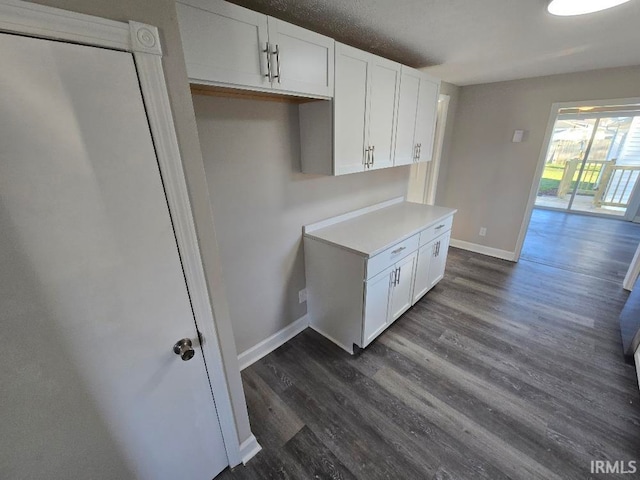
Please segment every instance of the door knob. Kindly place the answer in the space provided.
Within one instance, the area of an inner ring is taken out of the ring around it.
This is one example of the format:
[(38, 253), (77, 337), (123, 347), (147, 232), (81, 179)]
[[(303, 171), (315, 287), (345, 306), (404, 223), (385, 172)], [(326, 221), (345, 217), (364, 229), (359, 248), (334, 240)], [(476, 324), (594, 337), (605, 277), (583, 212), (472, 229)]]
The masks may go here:
[(191, 359), (195, 355), (195, 351), (192, 346), (192, 341), (188, 338), (183, 338), (176, 343), (173, 347), (174, 353), (180, 356), (183, 361), (187, 361)]

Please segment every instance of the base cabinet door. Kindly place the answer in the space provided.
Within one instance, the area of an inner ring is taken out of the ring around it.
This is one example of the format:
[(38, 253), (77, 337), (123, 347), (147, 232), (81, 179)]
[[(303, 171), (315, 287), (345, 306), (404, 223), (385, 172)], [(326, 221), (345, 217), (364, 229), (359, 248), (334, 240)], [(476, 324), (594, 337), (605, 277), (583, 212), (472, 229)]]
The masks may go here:
[(429, 277), (431, 260), (433, 256), (435, 242), (430, 242), (419, 249), (418, 254), (415, 277), (412, 303), (414, 304), (424, 295), (428, 292), (431, 287), (431, 281)]
[(443, 277), (445, 269), (450, 237), (450, 232), (442, 235), (433, 242), (433, 251), (429, 266), (429, 289), (436, 285)]
[(389, 315), (389, 302), (391, 290), (391, 282), (395, 270), (389, 269), (377, 276), (367, 281), (365, 285), (365, 298), (364, 315), (363, 338), (363, 348), (379, 335), (387, 326), (387, 322)]
[(267, 67), (267, 51), (268, 33), (267, 16), (223, 1), (188, 0), (189, 5), (177, 1), (176, 6), (188, 74), (191, 81), (195, 83), (213, 81), (237, 85), (268, 88), (271, 84)]
[(313, 95), (332, 97), (334, 93), (333, 89), (334, 79), (334, 40), (330, 38), (268, 16), (268, 25), (273, 77), (273, 88), (277, 90), (293, 91)]
[(396, 264), (396, 271), (391, 286), (390, 315), (389, 322), (394, 321), (407, 310), (412, 306), (412, 291), (414, 274), (417, 257), (417, 253), (412, 254)]

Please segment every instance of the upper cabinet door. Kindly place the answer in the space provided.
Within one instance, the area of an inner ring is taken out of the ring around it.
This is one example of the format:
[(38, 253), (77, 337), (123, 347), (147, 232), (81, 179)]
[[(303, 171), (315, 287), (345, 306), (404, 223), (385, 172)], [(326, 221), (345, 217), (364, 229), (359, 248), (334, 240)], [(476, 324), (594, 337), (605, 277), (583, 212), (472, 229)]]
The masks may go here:
[(330, 38), (268, 16), (269, 41), (271, 53), (271, 61), (273, 77), (273, 88), (280, 90), (292, 91), (314, 95), (332, 97), (334, 93), (333, 89), (334, 81), (334, 40)]
[(370, 54), (336, 42), (334, 111), (334, 174), (339, 175), (364, 171), (365, 167), (366, 117), (367, 111), (369, 68)]
[(212, 82), (255, 87), (271, 87), (267, 66), (267, 47), (268, 35), (267, 16), (220, 0), (187, 0), (176, 5), (188, 75), (192, 83), (205, 83)]
[(414, 141), (416, 125), (421, 75), (418, 71), (402, 65), (401, 74), (398, 113), (398, 117), (396, 129), (396, 137), (394, 163), (395, 166), (407, 165), (416, 161), (417, 150), (415, 141)]
[(419, 94), (415, 136), (415, 142), (417, 146), (419, 156), (417, 161), (429, 161), (432, 159), (437, 112), (440, 82), (432, 77), (422, 74)]
[(368, 118), (368, 146), (371, 150), (371, 160), (370, 169), (386, 168), (393, 166), (395, 132), (400, 81), (400, 64), (370, 54), (370, 106)]

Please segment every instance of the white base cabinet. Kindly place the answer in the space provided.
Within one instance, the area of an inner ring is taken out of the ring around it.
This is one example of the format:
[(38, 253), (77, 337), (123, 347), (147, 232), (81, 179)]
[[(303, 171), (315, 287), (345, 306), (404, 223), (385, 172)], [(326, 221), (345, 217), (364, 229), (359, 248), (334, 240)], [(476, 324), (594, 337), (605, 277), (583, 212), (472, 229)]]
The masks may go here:
[(393, 205), (384, 204), (305, 227), (304, 243), (307, 283), (308, 305), (311, 327), (347, 351), (353, 354), (353, 344), (363, 348), (368, 345), (443, 278), (451, 228), (455, 210), (444, 208), (396, 201)]

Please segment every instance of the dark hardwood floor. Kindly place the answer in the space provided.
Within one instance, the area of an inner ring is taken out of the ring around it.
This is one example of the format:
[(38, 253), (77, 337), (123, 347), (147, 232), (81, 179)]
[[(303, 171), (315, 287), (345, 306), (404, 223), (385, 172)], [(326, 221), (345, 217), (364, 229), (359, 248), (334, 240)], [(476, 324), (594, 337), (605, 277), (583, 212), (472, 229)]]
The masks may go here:
[(536, 211), (521, 261), (517, 264), (451, 248), (445, 278), (363, 352), (352, 357), (309, 329), (242, 372), (252, 428), (264, 449), (246, 466), (223, 472), (219, 479), (237, 479), (541, 479), (640, 478), (636, 475), (590, 475), (590, 460), (640, 460), (640, 395), (633, 367), (623, 362), (617, 318), (628, 294), (619, 286), (640, 238), (640, 226), (614, 221)]
[(622, 282), (639, 241), (640, 225), (615, 219), (572, 214), (554, 211), (534, 209), (521, 257), (520, 259), (544, 264), (585, 274), (612, 281)]

